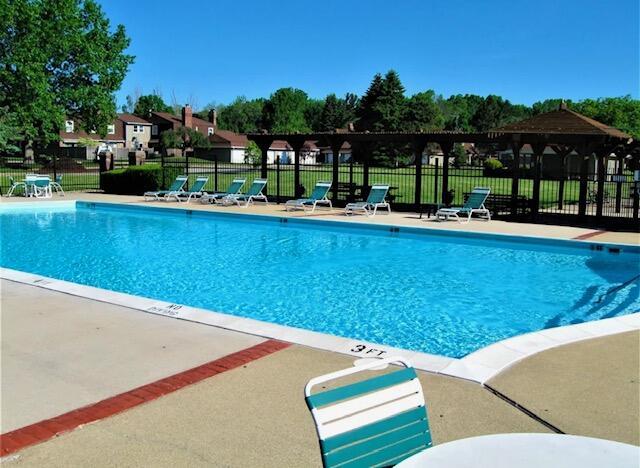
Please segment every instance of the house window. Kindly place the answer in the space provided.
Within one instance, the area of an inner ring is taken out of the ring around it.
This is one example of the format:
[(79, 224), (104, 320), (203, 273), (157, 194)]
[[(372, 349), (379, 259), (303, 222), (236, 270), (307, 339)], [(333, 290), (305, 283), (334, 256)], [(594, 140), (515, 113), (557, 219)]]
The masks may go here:
[(74, 124), (73, 120), (66, 120), (65, 125), (65, 131), (68, 133), (73, 133), (74, 131)]
[(111, 135), (114, 134), (115, 134), (115, 125), (113, 124), (111, 124), (107, 126), (107, 133)]
[(151, 135), (156, 136), (158, 135), (158, 125), (152, 125)]
[(136, 133), (143, 133), (144, 129), (145, 128), (141, 125), (133, 125), (133, 132)]
[(210, 136), (214, 134), (214, 128), (212, 127), (208, 127), (208, 135)]

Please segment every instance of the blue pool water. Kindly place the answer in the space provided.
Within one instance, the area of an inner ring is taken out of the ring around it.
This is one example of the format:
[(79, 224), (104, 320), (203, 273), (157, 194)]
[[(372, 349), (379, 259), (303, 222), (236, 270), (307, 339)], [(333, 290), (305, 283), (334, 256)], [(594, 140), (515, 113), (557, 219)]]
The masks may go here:
[(42, 207), (37, 210), (0, 210), (1, 239), (0, 266), (73, 282), (351, 338), (458, 358), (500, 339), (545, 328), (640, 311), (639, 254), (623, 247), (620, 253), (590, 250), (588, 245), (564, 242), (522, 242), (509, 237), (456, 235), (452, 233), (414, 234), (402, 228), (400, 233), (325, 223), (294, 221), (284, 223), (252, 217), (176, 212), (139, 208), (117, 209), (79, 204), (76, 209)]

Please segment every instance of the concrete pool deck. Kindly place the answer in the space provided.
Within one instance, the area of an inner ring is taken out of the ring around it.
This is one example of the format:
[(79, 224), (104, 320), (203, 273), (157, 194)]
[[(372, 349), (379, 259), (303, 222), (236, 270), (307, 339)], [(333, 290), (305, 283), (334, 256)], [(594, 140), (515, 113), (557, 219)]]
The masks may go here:
[[(129, 466), (151, 465), (162, 466), (320, 466), (317, 439), (301, 391), (308, 378), (352, 365), (353, 357), (295, 345), (187, 387), (17, 452), (6, 460), (27, 466), (74, 466), (87, 464)], [(122, 307), (0, 279), (2, 345), (2, 433), (78, 408), (264, 342), (263, 338), (136, 311)], [(548, 432), (550, 428), (515, 406), (519, 405), (554, 427), (566, 433), (588, 435), (640, 445), (638, 403), (640, 332), (630, 332), (561, 346), (524, 359), (487, 382), (501, 397), (477, 383), (420, 371), (436, 444), (474, 435), (504, 432)], [(569, 239), (583, 236), (596, 241), (638, 244), (638, 234), (603, 232), (579, 228), (476, 221), (466, 225), (418, 220), (414, 213), (395, 213), (389, 216), (347, 218), (338, 211), (329, 214), (322, 210), (317, 217), (341, 221), (373, 222), (439, 229), (455, 229)], [(287, 215), (282, 204), (247, 208), (205, 206), (198, 203), (142, 203), (141, 198), (82, 193), (52, 200), (74, 199), (283, 216), (305, 216), (300, 212)], [(24, 198), (5, 199), (1, 202), (25, 202)]]
[[(145, 466), (319, 466), (317, 439), (301, 391), (308, 378), (352, 365), (353, 357), (294, 345), (229, 371), (213, 376), (162, 397), (9, 455), (6, 461), (25, 466), (62, 466), (94, 465)], [(263, 340), (259, 338), (158, 316), (4, 280), (0, 282), (2, 313), (2, 433), (8, 432), (4, 420), (16, 426), (79, 407), (148, 381), (167, 376)], [(638, 361), (640, 332), (630, 332), (572, 344), (539, 353), (516, 364), (490, 382), (509, 402), (477, 383), (424, 372), (419, 372), (426, 397), (434, 440), (438, 443), (476, 435), (506, 432), (547, 432), (551, 429), (513, 405), (520, 405), (563, 432), (640, 444), (638, 408), (640, 372)]]
[(289, 212), (285, 211), (284, 205), (272, 203), (266, 206), (258, 202), (249, 208), (203, 204), (198, 201), (188, 203), (166, 202), (145, 202), (141, 196), (112, 195), (86, 192), (68, 192), (65, 197), (54, 196), (50, 199), (38, 199), (19, 197), (1, 197), (0, 203), (18, 203), (22, 202), (39, 203), (50, 201), (79, 200), (110, 203), (138, 204), (144, 206), (156, 206), (168, 208), (228, 212), (268, 215), (286, 217), (296, 217), (360, 223), (389, 224), (430, 229), (438, 229), (540, 237), (562, 239), (582, 239), (597, 242), (605, 242), (640, 245), (640, 234), (636, 233), (603, 231), (591, 228), (523, 223), (518, 223), (496, 220), (489, 222), (474, 220), (466, 224), (453, 221), (445, 222), (438, 222), (433, 218), (424, 217), (420, 219), (418, 213), (404, 212), (393, 212), (389, 215), (382, 213), (374, 217), (367, 217), (363, 215), (345, 216), (342, 209), (334, 209), (318, 208), (314, 214), (304, 214), (301, 210)]

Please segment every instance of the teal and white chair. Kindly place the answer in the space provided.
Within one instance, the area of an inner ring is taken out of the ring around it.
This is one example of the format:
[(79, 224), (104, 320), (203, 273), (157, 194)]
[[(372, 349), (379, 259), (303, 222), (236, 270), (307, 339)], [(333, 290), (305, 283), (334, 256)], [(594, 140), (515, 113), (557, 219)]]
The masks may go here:
[(468, 223), (471, 219), (472, 215), (476, 214), (487, 221), (491, 220), (490, 212), (484, 205), (490, 193), (490, 188), (480, 187), (475, 187), (462, 207), (441, 208), (436, 213), (436, 218), (438, 221), (447, 220), (451, 217), (455, 217), (458, 222), (463, 222)]
[(235, 178), (228, 187), (226, 192), (218, 192), (204, 195), (200, 198), (202, 203), (213, 203), (224, 198), (228, 196), (233, 195), (239, 194), (247, 179), (241, 178)]
[(267, 184), (267, 179), (258, 178), (253, 181), (249, 189), (246, 193), (242, 194), (227, 195), (227, 196), (221, 199), (225, 205), (235, 204), (243, 207), (247, 207), (255, 201), (260, 200), (268, 204), (268, 200), (266, 196), (263, 192)]
[(186, 176), (182, 175), (177, 177), (171, 185), (168, 190), (154, 191), (149, 191), (144, 193), (144, 201), (166, 199), (167, 196), (171, 195), (175, 195), (184, 191), (183, 189), (189, 177)]
[(24, 196), (28, 195), (27, 194), (27, 188), (25, 182), (21, 181), (16, 181), (13, 177), (9, 176), (10, 187), (8, 191), (7, 192), (7, 197), (10, 197), (14, 195), (17, 189), (21, 189)]
[(63, 189), (61, 185), (62, 181), (63, 175), (59, 174), (61, 175), (56, 175), (55, 180), (56, 181), (51, 181), (51, 186), (56, 192), (56, 193), (62, 195), (60, 196), (65, 196), (64, 190)]
[(389, 185), (379, 184), (374, 184), (369, 193), (367, 200), (363, 202), (350, 203), (345, 206), (345, 215), (351, 215), (357, 212), (362, 212), (368, 216), (375, 215), (378, 208), (387, 208), (389, 215), (391, 211), (389, 203), (385, 200), (389, 190)]
[[(399, 357), (393, 357), (370, 362), (311, 379), (307, 384), (304, 391), (307, 405), (312, 414), (319, 438), (323, 467), (357, 467), (392, 466), (411, 456), (432, 446), (431, 436), (422, 388), (414, 369), (407, 360)], [(399, 364), (402, 368), (364, 380), (311, 394), (314, 386), (326, 388), (328, 382), (362, 372), (386, 368), (390, 364)]]
[(318, 181), (316, 184), (309, 198), (298, 199), (294, 200), (288, 200), (285, 204), (285, 210), (288, 211), (295, 209), (303, 209), (306, 213), (308, 208), (311, 208), (311, 213), (314, 212), (317, 205), (328, 205), (329, 208), (332, 208), (332, 202), (327, 196), (333, 182), (326, 182)]
[(175, 198), (179, 202), (184, 201), (188, 203), (193, 198), (198, 198), (204, 196), (204, 187), (208, 181), (209, 177), (202, 176), (196, 178), (196, 180), (192, 186), (188, 190), (167, 195), (166, 198), (168, 200)]
[(49, 176), (38, 175), (34, 177), (33, 176), (25, 178), (25, 182), (27, 189), (27, 193), (31, 196), (38, 198), (51, 198), (52, 196), (51, 181)]

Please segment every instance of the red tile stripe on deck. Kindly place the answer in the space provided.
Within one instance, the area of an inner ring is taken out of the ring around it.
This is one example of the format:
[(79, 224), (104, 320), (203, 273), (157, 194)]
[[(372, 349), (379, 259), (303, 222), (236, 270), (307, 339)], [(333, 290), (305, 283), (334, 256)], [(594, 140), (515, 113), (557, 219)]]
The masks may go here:
[(584, 240), (597, 236), (606, 232), (606, 231), (597, 230), (580, 235), (573, 238), (575, 240)]
[(288, 347), (291, 344), (275, 340), (268, 340), (259, 344), (196, 367), (114, 396), (84, 407), (0, 435), (0, 455), (4, 457), (32, 445), (43, 442), (80, 426), (106, 418), (173, 392), (189, 385), (196, 383), (213, 376), (244, 365), (248, 363)]

